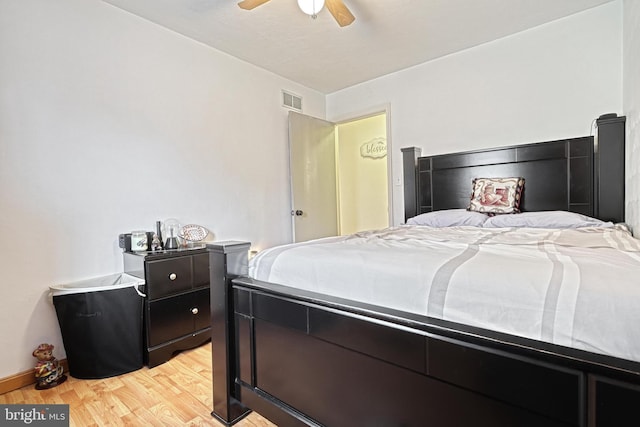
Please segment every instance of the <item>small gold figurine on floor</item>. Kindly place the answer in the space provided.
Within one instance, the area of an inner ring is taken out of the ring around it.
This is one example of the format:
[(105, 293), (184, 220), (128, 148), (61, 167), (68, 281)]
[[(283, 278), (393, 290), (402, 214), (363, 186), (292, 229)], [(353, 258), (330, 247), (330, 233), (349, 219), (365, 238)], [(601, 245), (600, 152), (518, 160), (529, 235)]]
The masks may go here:
[(38, 346), (38, 348), (33, 351), (32, 355), (38, 359), (35, 369), (36, 384), (35, 388), (38, 390), (48, 389), (56, 386), (64, 382), (68, 378), (63, 373), (63, 368), (58, 360), (53, 355), (54, 345), (43, 343)]

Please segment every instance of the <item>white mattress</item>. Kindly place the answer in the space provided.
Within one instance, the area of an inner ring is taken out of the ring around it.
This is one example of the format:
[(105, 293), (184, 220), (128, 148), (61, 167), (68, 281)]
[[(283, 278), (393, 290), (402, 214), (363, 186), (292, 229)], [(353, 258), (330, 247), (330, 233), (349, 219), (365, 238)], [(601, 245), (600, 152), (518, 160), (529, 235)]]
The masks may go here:
[(271, 248), (260, 253), (251, 260), (249, 275), (256, 279), (369, 303), (599, 353), (640, 361), (640, 245), (623, 226), (603, 228), (558, 229), (449, 227), (400, 226), (386, 229)]

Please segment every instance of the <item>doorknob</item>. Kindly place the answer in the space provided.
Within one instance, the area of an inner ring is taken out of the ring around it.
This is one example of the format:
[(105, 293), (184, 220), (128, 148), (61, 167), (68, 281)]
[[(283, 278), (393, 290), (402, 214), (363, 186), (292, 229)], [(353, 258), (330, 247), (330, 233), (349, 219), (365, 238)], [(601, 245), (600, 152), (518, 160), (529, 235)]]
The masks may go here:
[(293, 217), (293, 215), (297, 216), (301, 216), (303, 215), (303, 211), (301, 210), (297, 210), (293, 211), (292, 209), (291, 213)]

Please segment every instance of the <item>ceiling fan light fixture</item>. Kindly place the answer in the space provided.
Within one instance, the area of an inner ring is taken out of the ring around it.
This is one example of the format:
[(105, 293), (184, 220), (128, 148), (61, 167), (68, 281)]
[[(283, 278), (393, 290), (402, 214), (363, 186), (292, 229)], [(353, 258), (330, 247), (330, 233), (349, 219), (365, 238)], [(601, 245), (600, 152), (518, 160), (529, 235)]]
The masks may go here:
[(301, 10), (306, 14), (312, 16), (310, 17), (317, 18), (317, 13), (321, 11), (325, 4), (325, 0), (298, 0), (298, 5)]

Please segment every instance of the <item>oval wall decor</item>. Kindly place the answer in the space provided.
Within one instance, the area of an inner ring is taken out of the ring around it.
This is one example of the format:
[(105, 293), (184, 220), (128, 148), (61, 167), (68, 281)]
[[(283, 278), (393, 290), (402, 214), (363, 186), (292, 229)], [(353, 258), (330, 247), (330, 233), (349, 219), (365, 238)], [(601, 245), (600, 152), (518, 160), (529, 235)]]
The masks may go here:
[(362, 144), (360, 148), (360, 153), (362, 157), (375, 158), (382, 158), (386, 157), (387, 153), (387, 146), (385, 137), (378, 137)]

